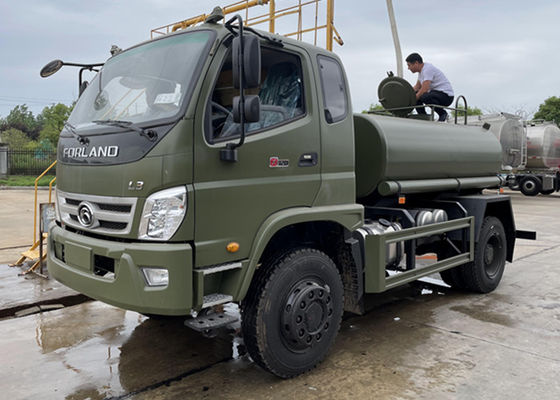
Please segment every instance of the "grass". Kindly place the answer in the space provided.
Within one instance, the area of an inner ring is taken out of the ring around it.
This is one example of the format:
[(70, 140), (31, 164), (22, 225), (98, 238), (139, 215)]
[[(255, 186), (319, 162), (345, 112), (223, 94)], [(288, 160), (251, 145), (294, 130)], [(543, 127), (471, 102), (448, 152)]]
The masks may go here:
[[(36, 176), (16, 175), (12, 175), (5, 178), (0, 178), (0, 186), (11, 186), (15, 187), (20, 186), (34, 186), (35, 182)], [(50, 181), (56, 176), (50, 175), (46, 175), (40, 179), (37, 186), (48, 186)]]

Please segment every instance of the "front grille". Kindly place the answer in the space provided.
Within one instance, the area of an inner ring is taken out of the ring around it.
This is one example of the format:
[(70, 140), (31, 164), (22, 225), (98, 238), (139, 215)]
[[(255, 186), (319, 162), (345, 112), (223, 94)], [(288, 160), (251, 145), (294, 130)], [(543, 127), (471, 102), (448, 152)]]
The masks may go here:
[(132, 206), (128, 205), (124, 205), (106, 204), (98, 204), (99, 208), (103, 210), (110, 211), (121, 212), (126, 213), (130, 212)]
[(114, 230), (122, 230), (126, 228), (127, 224), (128, 223), (122, 222), (104, 221), (100, 221), (100, 224), (101, 228), (109, 229)]
[[(103, 234), (120, 234), (125, 235), (130, 233), (136, 205), (137, 199), (132, 197), (117, 197), (86, 195), (82, 194), (68, 193), (57, 190), (58, 205), (61, 216), (62, 222), (72, 227), (80, 230)], [(81, 222), (78, 216), (81, 205), (88, 206), (86, 207), (91, 213), (91, 223), (86, 225)]]

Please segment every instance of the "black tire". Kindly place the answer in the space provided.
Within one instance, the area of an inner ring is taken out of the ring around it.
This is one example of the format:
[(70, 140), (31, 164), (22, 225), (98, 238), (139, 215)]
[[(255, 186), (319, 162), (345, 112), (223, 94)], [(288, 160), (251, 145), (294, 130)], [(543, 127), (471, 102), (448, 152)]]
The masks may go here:
[[(452, 288), (461, 290), (467, 288), (462, 277), (462, 265), (440, 272), (441, 279), (448, 285)], [(437, 252), (438, 257), (438, 261), (448, 258), (456, 254), (451, 248), (446, 248)]]
[(479, 239), (475, 246), (474, 262), (469, 263), (464, 265), (462, 269), (462, 277), (467, 289), (481, 293), (488, 293), (494, 290), (499, 284), (503, 274), (505, 267), (507, 251), (507, 240), (504, 228), (500, 220), (495, 217), (486, 217), (483, 222), (480, 232)]
[(541, 190), (540, 194), (541, 193), (543, 195), (548, 195), (552, 194), (555, 190), (554, 189), (550, 189), (548, 190)]
[(463, 266), (459, 266), (440, 272), (441, 279), (448, 285), (452, 288), (461, 290), (465, 289), (465, 284), (462, 277), (462, 273), (459, 269)]
[(257, 271), (246, 296), (241, 305), (243, 337), (249, 354), (259, 366), (281, 378), (291, 378), (312, 369), (325, 358), (336, 337), (339, 329), (343, 311), (343, 286), (340, 275), (333, 261), (321, 251), (306, 248), (291, 251), (269, 265), (262, 265)]
[(541, 191), (542, 185), (540, 180), (534, 176), (530, 175), (523, 178), (520, 182), (520, 189), (523, 194), (527, 196), (535, 196)]

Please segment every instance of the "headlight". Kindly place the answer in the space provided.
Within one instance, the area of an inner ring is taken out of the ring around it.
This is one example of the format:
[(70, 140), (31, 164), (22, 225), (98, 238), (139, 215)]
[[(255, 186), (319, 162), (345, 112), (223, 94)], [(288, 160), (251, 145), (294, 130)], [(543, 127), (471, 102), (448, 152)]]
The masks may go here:
[(160, 240), (162, 241), (170, 239), (175, 233), (182, 221), (186, 212), (187, 204), (186, 187), (177, 187), (168, 189), (150, 195), (145, 202), (141, 217), (139, 228), (139, 239), (154, 240)]

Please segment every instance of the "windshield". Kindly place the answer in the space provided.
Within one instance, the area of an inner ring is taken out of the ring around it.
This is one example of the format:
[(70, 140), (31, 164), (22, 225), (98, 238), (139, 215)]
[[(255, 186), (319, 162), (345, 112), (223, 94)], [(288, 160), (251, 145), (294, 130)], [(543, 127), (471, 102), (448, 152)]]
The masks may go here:
[(110, 58), (95, 77), (79, 99), (68, 121), (78, 129), (86, 127), (99, 126), (92, 122), (98, 120), (125, 120), (137, 124), (176, 116), (188, 98), (194, 82), (197, 78), (198, 69), (212, 34), (210, 31), (198, 31), (168, 37), (138, 46)]

